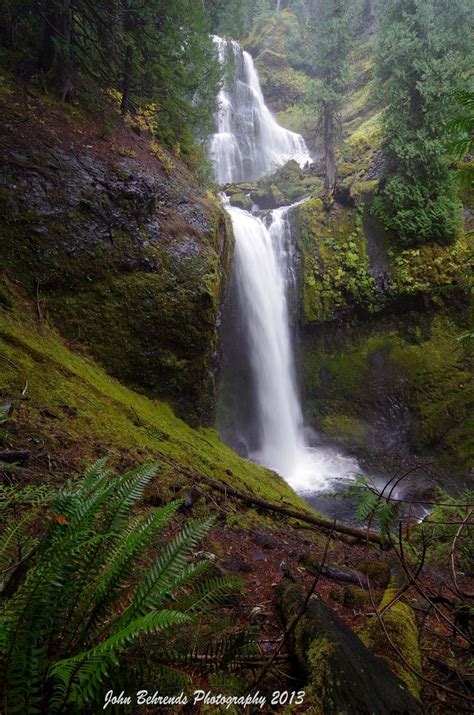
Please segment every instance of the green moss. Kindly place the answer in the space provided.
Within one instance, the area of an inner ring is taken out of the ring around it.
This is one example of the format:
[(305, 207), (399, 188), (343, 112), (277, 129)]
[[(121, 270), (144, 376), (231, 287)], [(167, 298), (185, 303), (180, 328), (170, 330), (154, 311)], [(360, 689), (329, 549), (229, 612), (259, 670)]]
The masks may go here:
[(465, 466), (463, 447), (469, 440), (469, 422), (470, 408), (474, 400), (474, 389), (470, 376), (472, 368), (472, 351), (469, 344), (464, 344), (457, 339), (466, 331), (466, 314), (452, 316), (448, 313), (425, 315), (411, 312), (404, 316), (380, 319), (374, 324), (362, 324), (346, 325), (343, 331), (335, 330), (332, 340), (326, 329), (324, 339), (308, 339), (304, 347), (303, 368), (307, 412), (311, 414), (317, 427), (333, 437), (363, 447), (367, 436), (365, 425), (371, 416), (380, 414), (380, 405), (386, 404), (394, 394), (406, 404), (416, 425), (410, 437), (419, 451), (434, 447), (442, 451), (440, 456)]
[(354, 587), (347, 587), (344, 591), (343, 603), (345, 607), (354, 609), (358, 609), (367, 605), (371, 604), (370, 596), (368, 591), (362, 588)]
[(367, 253), (366, 239), (357, 220), (356, 210), (337, 207), (328, 212), (324, 211), (321, 199), (315, 198), (306, 202), (299, 207), (300, 234), (300, 245), (303, 258), (303, 308), (305, 321), (309, 323), (329, 320), (354, 305), (361, 305), (370, 310), (376, 305), (377, 297), (374, 280), (371, 275)]
[(307, 136), (314, 131), (314, 114), (310, 108), (304, 103), (295, 103), (277, 112), (277, 120), (280, 125), (290, 130)]
[(270, 18), (266, 18), (259, 23), (255, 28), (255, 30), (246, 41), (244, 46), (246, 50), (255, 56), (265, 50), (271, 50), (276, 53), (284, 55), (288, 53), (289, 43), (292, 39), (299, 36), (298, 20), (290, 9), (285, 9), (280, 12), (273, 14)]
[(290, 160), (274, 172), (254, 182), (245, 182), (227, 187), (227, 192), (230, 196), (230, 204), (250, 209), (253, 201), (264, 208), (291, 204), (309, 195), (314, 195), (322, 191), (322, 183), (321, 179), (302, 169), (295, 160)]
[(436, 300), (436, 290), (439, 294), (438, 300), (441, 304), (443, 294), (451, 287), (466, 285), (469, 266), (472, 261), (472, 242), (466, 236), (462, 235), (449, 246), (432, 243), (428, 243), (417, 248), (403, 249), (393, 246), (388, 250), (389, 266), (389, 289), (392, 295), (412, 295), (418, 293), (432, 293), (432, 299)]
[(324, 417), (321, 423), (322, 431), (328, 436), (344, 445), (353, 446), (366, 446), (368, 437), (366, 426), (359, 420), (353, 417), (346, 415), (329, 415)]
[(0, 204), (7, 219), (0, 228), (1, 247), (0, 266), (18, 281), (28, 297), (39, 296), (43, 313), (49, 316), (68, 340), (88, 347), (92, 355), (114, 376), (134, 387), (168, 399), (180, 413), (194, 423), (212, 424), (216, 389), (215, 380), (216, 324), (217, 312), (230, 275), (232, 236), (229, 222), (215, 197), (198, 192), (194, 198), (182, 175), (173, 178), (182, 184), (189, 210), (198, 220), (197, 226), (169, 206), (157, 214), (153, 209), (152, 185), (139, 185), (136, 198), (130, 199), (126, 182), (115, 172), (112, 179), (114, 193), (95, 190), (76, 169), (73, 186), (80, 199), (75, 203), (69, 185), (51, 178), (50, 162), (61, 163), (56, 155), (37, 152), (25, 158), (25, 164), (12, 167), (12, 185), (18, 172), (18, 187), (31, 182), (31, 168), (43, 176), (54, 212), (28, 208), (24, 189), (6, 189), (0, 192)]
[(462, 455), (462, 448), (469, 436), (469, 407), (474, 401), (474, 390), (471, 378), (470, 355), (469, 346), (464, 346), (457, 340), (459, 333), (454, 324), (438, 315), (431, 321), (431, 333), (429, 339), (421, 338), (418, 344), (409, 344), (400, 340), (393, 340), (390, 355), (392, 360), (406, 375), (412, 388), (412, 398), (416, 405), (420, 416), (419, 442), (423, 446), (428, 446), (442, 439), (447, 447)]
[(370, 579), (370, 581), (383, 588), (387, 588), (390, 578), (390, 568), (387, 563), (378, 561), (361, 561), (356, 566), (357, 570), (367, 575)]
[(303, 101), (307, 90), (309, 81), (307, 76), (303, 73), (297, 71), (291, 67), (285, 55), (279, 53), (271, 49), (264, 49), (258, 56), (255, 63), (258, 73), (261, 86), (267, 102), (288, 107)]
[[(126, 457), (135, 461), (155, 459), (163, 463), (160, 486), (164, 488), (183, 479), (182, 469), (188, 470), (199, 480), (200, 473), (212, 479), (229, 481), (238, 488), (266, 499), (286, 502), (296, 508), (308, 509), (305, 504), (279, 476), (241, 458), (221, 443), (214, 429), (193, 429), (176, 417), (171, 408), (165, 403), (145, 397), (120, 384), (87, 358), (68, 349), (54, 330), (45, 325), (39, 326), (27, 317), (23, 309), (8, 312), (0, 310), (0, 342), (1, 346), (0, 397), (12, 400), (17, 420), (22, 429), (48, 445), (48, 452), (57, 454), (66, 448), (80, 469), (100, 455), (109, 454), (113, 463)], [(61, 418), (48, 420), (44, 415), (45, 408)], [(21, 396), (26, 384), (26, 398)], [(185, 481), (189, 479), (184, 471)]]
[[(398, 600), (384, 613), (383, 618), (384, 623), (391, 640), (411, 668), (406, 667), (398, 655), (390, 645), (377, 618), (373, 617), (369, 623), (360, 634), (362, 640), (374, 653), (384, 660), (387, 664), (406, 684), (412, 695), (416, 698), (420, 698), (421, 685), (420, 680), (415, 673), (422, 674), (421, 656), (418, 643), (418, 631), (414, 614), (411, 608), (405, 602)], [(392, 583), (386, 590), (379, 607), (379, 612), (388, 606), (399, 591)]]
[(248, 210), (252, 208), (253, 203), (251, 198), (243, 192), (236, 192), (231, 195), (230, 200), (231, 205)]
[(334, 685), (333, 671), (331, 665), (331, 658), (336, 650), (327, 638), (318, 638), (313, 641), (304, 657), (308, 664), (308, 668), (310, 672), (310, 684), (306, 691), (306, 695), (309, 701), (317, 708), (321, 708), (321, 712), (329, 713), (333, 705), (332, 692)]

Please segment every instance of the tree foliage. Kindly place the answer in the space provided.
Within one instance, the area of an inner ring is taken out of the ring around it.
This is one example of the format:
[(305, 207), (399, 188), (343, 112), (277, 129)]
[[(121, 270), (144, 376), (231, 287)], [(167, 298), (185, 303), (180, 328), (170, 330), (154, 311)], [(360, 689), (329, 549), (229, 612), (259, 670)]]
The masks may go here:
[(315, 111), (322, 131), (324, 152), (325, 172), (325, 188), (329, 191), (333, 191), (336, 181), (335, 143), (338, 133), (338, 120), (340, 111), (343, 105), (348, 75), (347, 57), (349, 46), (349, 0), (315, 0), (311, 26), (312, 56), (315, 76), (310, 97), (310, 103)]
[(191, 135), (209, 130), (220, 78), (220, 69), (209, 32), (209, 19), (202, 3), (186, 0), (171, 3), (167, 0), (23, 0), (2, 0), (0, 19), (0, 36), (4, 50), (4, 58), (18, 68), (37, 74), (48, 88), (53, 90), (64, 100), (72, 100), (82, 77), (91, 79), (102, 88), (119, 92), (122, 113), (134, 112), (145, 104), (154, 108), (156, 134), (171, 144), (177, 140), (189, 139)]
[(470, 0), (388, 0), (383, 3), (376, 59), (376, 67), (382, 99), (386, 106), (383, 125), (384, 138), (383, 145), (384, 166), (381, 188), (375, 203), (375, 211), (389, 229), (393, 230), (403, 245), (414, 245), (432, 241), (447, 242), (457, 234), (460, 224), (460, 206), (457, 196), (455, 176), (448, 150), (445, 128), (451, 112), (453, 91), (462, 82), (462, 72), (468, 61), (469, 51)]

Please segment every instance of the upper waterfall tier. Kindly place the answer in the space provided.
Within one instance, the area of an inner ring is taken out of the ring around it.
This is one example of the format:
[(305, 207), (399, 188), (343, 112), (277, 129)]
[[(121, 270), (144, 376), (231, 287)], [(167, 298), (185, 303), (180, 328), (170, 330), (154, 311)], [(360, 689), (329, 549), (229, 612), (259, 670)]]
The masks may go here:
[(219, 185), (256, 179), (272, 171), (290, 159), (295, 159), (302, 166), (311, 159), (308, 149), (302, 136), (278, 125), (265, 103), (256, 71), (250, 54), (242, 50), (237, 42), (214, 36), (214, 41), (218, 49), (219, 59), (222, 65), (229, 61), (232, 65), (232, 76), (221, 89), (218, 96), (219, 108), (215, 115), (215, 131), (210, 140), (209, 153)]

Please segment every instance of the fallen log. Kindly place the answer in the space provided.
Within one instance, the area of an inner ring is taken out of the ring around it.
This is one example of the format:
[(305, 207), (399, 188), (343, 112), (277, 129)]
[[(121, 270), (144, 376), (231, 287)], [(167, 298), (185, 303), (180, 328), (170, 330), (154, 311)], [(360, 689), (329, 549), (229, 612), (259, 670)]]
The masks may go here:
[(353, 584), (368, 591), (368, 586), (367, 577), (362, 573), (354, 571), (353, 572), (345, 571), (337, 567), (329, 565), (322, 567), (322, 575), (331, 580), (342, 583)]
[(24, 462), (28, 461), (31, 456), (31, 452), (24, 450), (0, 450), (0, 462), (9, 463), (20, 462)]
[(287, 507), (273, 504), (262, 499), (245, 494), (225, 482), (220, 482), (200, 476), (198, 477), (213, 489), (222, 493), (227, 496), (234, 497), (252, 506), (284, 515), (329, 531), (348, 535), (363, 540), (381, 545), (384, 544), (383, 536), (379, 533), (373, 531), (356, 528), (335, 520), (333, 522), (307, 513), (294, 510)]
[(335, 520), (331, 521), (304, 512), (300, 512), (281, 505), (275, 505), (260, 498), (245, 494), (226, 482), (215, 480), (198, 472), (194, 473), (187, 468), (180, 465), (159, 451), (160, 458), (186, 477), (191, 479), (195, 485), (197, 481), (203, 482), (213, 489), (222, 493), (226, 496), (231, 496), (248, 504), (268, 511), (272, 511), (322, 529), (351, 536), (358, 539), (384, 546), (386, 542), (381, 534), (373, 531), (355, 528)]
[(405, 683), (394, 674), (383, 660), (375, 656), (355, 633), (343, 622), (334, 609), (313, 594), (307, 602), (307, 593), (301, 585), (291, 583), (284, 578), (277, 588), (275, 594), (276, 605), (288, 630), (296, 617), (300, 619), (288, 642), (288, 648), (298, 667), (297, 674), (311, 686), (308, 690), (309, 704), (314, 706), (315, 711), (331, 715), (342, 713), (374, 713), (388, 715), (418, 715), (421, 711), (420, 703), (409, 691)]

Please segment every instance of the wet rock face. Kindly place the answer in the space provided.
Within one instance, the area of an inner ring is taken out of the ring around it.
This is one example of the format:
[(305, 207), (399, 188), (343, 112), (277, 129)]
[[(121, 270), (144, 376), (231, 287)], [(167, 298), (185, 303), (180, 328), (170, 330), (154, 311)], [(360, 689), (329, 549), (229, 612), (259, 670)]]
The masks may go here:
[[(410, 311), (405, 314), (378, 316), (364, 321), (340, 322), (303, 332), (300, 345), (303, 377), (303, 396), (307, 416), (317, 430), (354, 452), (361, 458), (370, 460), (377, 471), (393, 473), (398, 465), (422, 455), (425, 461), (435, 462), (444, 471), (449, 465), (450, 475), (456, 467), (463, 474), (469, 467), (463, 456), (463, 445), (468, 439), (467, 417), (472, 399), (472, 389), (468, 376), (471, 371), (470, 351), (455, 338), (466, 329), (467, 311), (454, 309), (450, 312)], [(421, 484), (421, 474), (417, 471), (417, 481)]]
[(0, 268), (19, 281), (29, 297), (39, 295), (44, 311), (68, 339), (86, 346), (112, 375), (151, 395), (168, 398), (181, 416), (192, 422), (209, 423), (213, 421), (215, 390), (216, 319), (229, 271), (232, 243), (226, 219), (217, 202), (207, 197), (183, 168), (176, 172), (152, 171), (127, 158), (116, 166), (91, 153), (49, 147), (44, 153), (19, 148), (6, 152), (0, 175), (0, 198), (6, 221), (2, 226)]

